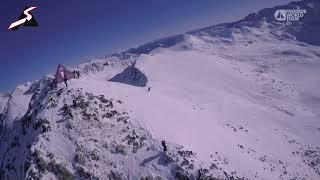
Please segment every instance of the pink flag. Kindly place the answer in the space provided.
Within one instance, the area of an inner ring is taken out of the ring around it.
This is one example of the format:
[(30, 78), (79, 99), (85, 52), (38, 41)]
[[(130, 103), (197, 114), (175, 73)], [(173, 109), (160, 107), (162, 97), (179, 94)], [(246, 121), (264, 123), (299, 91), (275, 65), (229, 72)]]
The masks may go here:
[(74, 78), (75, 78), (75, 76), (73, 72), (69, 70), (64, 66), (60, 64), (59, 64), (57, 68), (56, 74), (55, 77), (55, 82), (58, 83), (63, 82), (65, 78), (67, 80)]

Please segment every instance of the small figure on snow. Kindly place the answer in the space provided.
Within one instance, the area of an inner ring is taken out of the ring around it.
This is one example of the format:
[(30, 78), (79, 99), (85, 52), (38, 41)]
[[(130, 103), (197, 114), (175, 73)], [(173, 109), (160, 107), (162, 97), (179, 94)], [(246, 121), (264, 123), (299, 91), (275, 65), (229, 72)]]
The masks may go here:
[(151, 88), (150, 86), (147, 91), (150, 92)]
[(75, 78), (79, 79), (80, 77), (80, 71), (74, 70), (73, 73), (75, 77)]
[(136, 80), (137, 74), (136, 70), (133, 74), (133, 80)]
[(165, 140), (164, 139), (161, 143), (163, 147), (163, 151), (166, 152), (167, 150), (167, 148)]
[(77, 77), (80, 78), (81, 74), (80, 76), (80, 71), (76, 71)]

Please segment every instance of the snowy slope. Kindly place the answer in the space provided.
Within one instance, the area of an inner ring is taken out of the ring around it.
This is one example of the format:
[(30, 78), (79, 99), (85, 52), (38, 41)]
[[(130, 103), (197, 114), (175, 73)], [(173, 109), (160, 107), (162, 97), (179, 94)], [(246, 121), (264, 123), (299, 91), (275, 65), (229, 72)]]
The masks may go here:
[[(304, 178), (317, 179), (319, 171), (315, 172), (319, 166), (313, 169), (303, 162), (313, 160), (319, 164), (319, 141), (314, 137), (319, 137), (319, 115), (316, 108), (310, 107), (310, 103), (319, 104), (313, 96), (313, 102), (306, 102), (302, 94), (313, 89), (318, 79), (319, 60), (315, 58), (310, 58), (310, 65), (317, 66), (313, 72), (296, 66), (301, 72), (310, 71), (310, 75), (304, 76), (311, 83), (302, 85), (297, 82), (286, 80), (284, 76), (292, 78), (292, 73), (282, 69), (288, 68), (286, 61), (282, 64), (276, 62), (279, 67), (269, 67), (267, 59), (257, 55), (249, 57), (261, 58), (261, 62), (233, 59), (230, 51), (228, 58), (200, 48), (205, 43), (195, 37), (189, 37), (194, 41), (185, 43), (193, 43), (192, 46), (198, 46), (198, 50), (177, 51), (175, 47), (171, 50), (164, 49), (152, 55), (142, 55), (136, 61), (136, 67), (142, 71), (148, 78), (149, 82), (146, 88), (143, 89), (116, 83), (100, 83), (106, 80), (105, 71), (95, 75), (96, 81), (91, 76), (89, 81), (84, 79), (79, 82), (75, 82), (76, 87), (81, 87), (91, 92), (105, 93), (114, 97), (125, 100), (133, 113), (133, 117), (143, 122), (147, 129), (151, 129), (154, 136), (166, 139), (185, 146), (197, 153), (203, 162), (215, 162), (214, 152), (218, 152), (225, 159), (225, 164), (221, 164), (222, 167), (241, 172), (241, 175), (250, 179), (287, 179), (296, 177), (300, 179)], [(307, 157), (303, 153), (309, 149), (314, 150), (315, 159)], [(237, 53), (247, 54), (245, 48), (242, 52), (239, 46)], [(292, 49), (300, 47), (292, 43)], [(152, 87), (150, 92), (147, 92), (147, 87)], [(299, 151), (298, 156), (291, 153)], [(316, 47), (309, 47), (314, 49), (320, 50)], [(112, 70), (107, 68), (106, 73)], [(281, 70), (281, 74), (276, 72)], [(319, 97), (318, 93), (315, 97)]]
[[(99, 59), (74, 67), (81, 72), (81, 78), (70, 80), (67, 89), (62, 82), (56, 89), (49, 86), (52, 77), (48, 76), (32, 84), (28, 83), (17, 87), (10, 96), (0, 96), (3, 127), (0, 144), (0, 179), (194, 179), (312, 179), (316, 180), (320, 178), (320, 77), (320, 49), (316, 38), (311, 42), (305, 31), (293, 32), (288, 30), (294, 27), (307, 26), (315, 29), (320, 25), (317, 20), (319, 9), (319, 0), (306, 0), (279, 7), (265, 9), (236, 22), (222, 24), (158, 40), (112, 55), (105, 59)], [(275, 9), (295, 7), (307, 8), (310, 13), (301, 24), (280, 24), (272, 20)], [(168, 152), (162, 152), (161, 140), (167, 141)], [(63, 110), (64, 105), (68, 106), (68, 112)]]
[(4, 129), (4, 114), (6, 110), (7, 106), (7, 104), (10, 98), (10, 94), (6, 93), (0, 93), (0, 135)]
[(5, 107), (10, 97), (10, 94), (4, 93), (0, 93), (0, 112), (2, 115), (3, 111), (4, 113)]

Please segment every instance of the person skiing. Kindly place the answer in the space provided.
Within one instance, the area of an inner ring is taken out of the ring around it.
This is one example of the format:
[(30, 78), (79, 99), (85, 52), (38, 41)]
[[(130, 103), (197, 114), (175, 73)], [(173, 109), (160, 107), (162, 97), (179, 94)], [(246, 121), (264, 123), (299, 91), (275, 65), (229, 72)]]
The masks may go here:
[(163, 151), (166, 152), (167, 150), (167, 148), (165, 140), (164, 139), (161, 143), (163, 147)]
[(150, 92), (151, 88), (150, 86), (147, 91)]

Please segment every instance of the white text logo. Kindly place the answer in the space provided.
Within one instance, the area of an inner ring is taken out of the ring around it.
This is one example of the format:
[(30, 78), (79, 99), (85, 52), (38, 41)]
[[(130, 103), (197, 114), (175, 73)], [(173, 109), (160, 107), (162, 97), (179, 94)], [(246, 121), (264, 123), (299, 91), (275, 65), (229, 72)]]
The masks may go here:
[(286, 22), (299, 21), (300, 19), (300, 18), (304, 17), (305, 13), (306, 15), (306, 10), (296, 9), (278, 9), (280, 10), (276, 10), (274, 14), (275, 19), (279, 21), (288, 21)]

